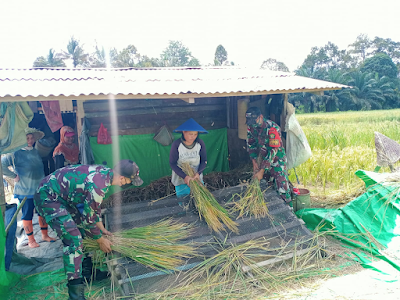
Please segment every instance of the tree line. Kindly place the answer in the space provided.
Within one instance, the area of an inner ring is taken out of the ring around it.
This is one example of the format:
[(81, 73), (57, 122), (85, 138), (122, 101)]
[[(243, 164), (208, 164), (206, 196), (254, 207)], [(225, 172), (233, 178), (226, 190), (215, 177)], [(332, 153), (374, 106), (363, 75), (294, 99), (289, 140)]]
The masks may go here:
[[(134, 68), (155, 67), (172, 67), (201, 66), (200, 61), (192, 55), (191, 51), (180, 41), (169, 41), (168, 45), (162, 52), (159, 57), (153, 58), (147, 56), (140, 53), (134, 45), (129, 45), (120, 51), (115, 48), (111, 48), (108, 52), (102, 47), (96, 45), (94, 51), (90, 53), (85, 51), (82, 43), (74, 37), (71, 37), (65, 50), (58, 52), (51, 48), (46, 56), (37, 57), (33, 63), (33, 67), (66, 67), (65, 60), (71, 60), (74, 68), (80, 67), (85, 68), (103, 68), (108, 67), (117, 68), (136, 67)], [(218, 66), (227, 65), (234, 65), (234, 63), (228, 60), (228, 55), (226, 50), (222, 45), (218, 45), (215, 52), (214, 65)]]
[(290, 95), (289, 101), (297, 107), (298, 111), (309, 112), (324, 111), (328, 112), (337, 111), (382, 109), (400, 108), (400, 83), (399, 79), (400, 59), (400, 43), (392, 40), (378, 37), (371, 39), (366, 34), (362, 34), (357, 37), (355, 42), (349, 45), (347, 49), (339, 49), (337, 45), (329, 42), (324, 47), (313, 47), (300, 67), (294, 71), (298, 75), (348, 85), (353, 87), (336, 91), (326, 91), (322, 94), (302, 93)]
[[(349, 45), (347, 49), (340, 49), (334, 43), (330, 42), (321, 47), (313, 47), (301, 65), (294, 72), (298, 75), (348, 85), (353, 87), (335, 91), (326, 91), (322, 94), (306, 93), (290, 94), (289, 101), (296, 106), (298, 112), (338, 111), (400, 108), (400, 82), (398, 77), (400, 68), (400, 43), (392, 40), (378, 37), (371, 39), (366, 34), (360, 34), (353, 43)], [(71, 37), (67, 44), (66, 49), (60, 52), (50, 49), (47, 55), (38, 57), (33, 63), (33, 67), (66, 67), (65, 60), (71, 60), (74, 68), (78, 67), (97, 68), (111, 67), (116, 68), (133, 67), (137, 68), (148, 67), (170, 67), (201, 66), (200, 62), (181, 41), (171, 41), (158, 57), (149, 57), (140, 53), (134, 45), (129, 45), (121, 50), (113, 48), (106, 52), (104, 48), (96, 45), (92, 53), (85, 51), (83, 45), (78, 39)], [(230, 66), (235, 64), (228, 59), (228, 52), (222, 45), (218, 45), (215, 50), (214, 59), (213, 66)], [(261, 63), (260, 68), (276, 71), (289, 72), (289, 68), (284, 63), (273, 58), (269, 58)]]

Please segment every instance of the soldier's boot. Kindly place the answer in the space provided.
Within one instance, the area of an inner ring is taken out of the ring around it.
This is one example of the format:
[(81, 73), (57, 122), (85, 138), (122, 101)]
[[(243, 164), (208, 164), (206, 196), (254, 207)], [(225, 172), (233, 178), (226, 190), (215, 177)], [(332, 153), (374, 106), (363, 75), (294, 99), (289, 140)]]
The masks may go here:
[(91, 257), (87, 257), (83, 259), (82, 266), (82, 275), (84, 279), (88, 282), (95, 281), (99, 281), (104, 279), (110, 276), (110, 274), (106, 271), (102, 271), (98, 269), (94, 268)]
[(26, 234), (28, 238), (28, 245), (31, 249), (32, 248), (40, 247), (40, 246), (36, 241), (33, 234), (33, 227), (32, 220), (22, 220), (24, 229)]
[(83, 283), (75, 284), (71, 284), (71, 282), (70, 282), (67, 284), (68, 288), (69, 300), (86, 300), (84, 293), (84, 285)]
[(48, 225), (43, 217), (39, 216), (39, 225), (41, 230), (42, 236), (42, 240), (45, 241), (49, 242), (53, 242), (57, 239), (51, 238), (48, 234)]

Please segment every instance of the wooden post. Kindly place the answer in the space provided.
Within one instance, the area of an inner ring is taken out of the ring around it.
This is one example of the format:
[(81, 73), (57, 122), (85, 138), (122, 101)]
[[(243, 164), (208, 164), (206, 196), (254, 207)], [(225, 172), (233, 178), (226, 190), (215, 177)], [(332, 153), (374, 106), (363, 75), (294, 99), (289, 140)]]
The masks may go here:
[(238, 100), (238, 109), (237, 107), (238, 114), (238, 135), (239, 139), (247, 140), (247, 134), (246, 115), (246, 110), (247, 112), (249, 101), (250, 103), (249, 97), (246, 97)]
[(286, 122), (287, 112), (288, 94), (286, 93), (284, 94), (283, 95), (284, 99), (283, 104), (281, 116), (280, 122), (281, 124), (281, 130), (282, 132), (286, 132), (286, 127), (285, 129)]
[(82, 129), (83, 121), (83, 119), (85, 115), (84, 111), (83, 102), (86, 100), (77, 100), (77, 104), (76, 121), (77, 125), (76, 126), (77, 129), (78, 143), (79, 144), (80, 137)]
[(227, 97), (226, 100), (226, 105), (227, 119), (226, 117), (227, 121), (227, 128), (231, 128), (231, 120), (230, 122), (231, 116), (231, 101), (230, 97)]

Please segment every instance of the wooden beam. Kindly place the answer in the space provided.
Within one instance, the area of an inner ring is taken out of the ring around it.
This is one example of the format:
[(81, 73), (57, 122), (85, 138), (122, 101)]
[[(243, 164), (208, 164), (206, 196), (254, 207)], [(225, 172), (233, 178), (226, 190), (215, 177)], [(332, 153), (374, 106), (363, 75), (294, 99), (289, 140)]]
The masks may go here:
[[(203, 98), (224, 97), (261, 95), (278, 94), (300, 93), (304, 92), (308, 92), (310, 93), (319, 91), (338, 90), (343, 88), (334, 88), (312, 89), (301, 89), (283, 90), (267, 91), (247, 92), (225, 93), (201, 93), (179, 94), (156, 94), (152, 95), (148, 94), (143, 95), (139, 94), (135, 95), (131, 94), (126, 95), (120, 94), (116, 94), (112, 96), (118, 99), (175, 99), (179, 98), (182, 99), (197, 98)], [(85, 95), (73, 96), (75, 95), (68, 96), (60, 95), (56, 97), (52, 96), (46, 97), (41, 95), (37, 97), (29, 96), (25, 97), (19, 96), (8, 96), (0, 97), (0, 102), (38, 101), (47, 101), (58, 100), (62, 101), (69, 100), (107, 100), (110, 98), (109, 94), (101, 94), (99, 95)]]
[(289, 253), (285, 255), (280, 256), (253, 264), (253, 265), (246, 266), (242, 266), (242, 270), (245, 272), (248, 272), (255, 268), (258, 269), (258, 268), (277, 263), (294, 257), (294, 255), (299, 256), (306, 254), (310, 252), (310, 249), (304, 249), (297, 251)]
[[(221, 104), (216, 105), (207, 105), (199, 107), (197, 106), (172, 107), (154, 107), (153, 109), (145, 108), (136, 108), (121, 110), (116, 111), (117, 116), (136, 115), (141, 115), (145, 114), (145, 115), (153, 113), (155, 114), (164, 113), (190, 112), (203, 111), (220, 111), (218, 110), (224, 111), (227, 105)], [(100, 112), (91, 112), (86, 113), (87, 118), (102, 117), (106, 117), (110, 116), (110, 111), (104, 111)]]
[[(121, 110), (142, 108), (171, 107), (187, 107), (198, 106), (200, 110), (201, 107), (207, 105), (226, 104), (226, 98), (203, 98), (197, 100), (194, 104), (190, 104), (179, 99), (154, 99), (150, 100), (136, 99), (116, 99), (116, 109)], [(108, 100), (97, 100), (93, 101), (85, 101), (84, 106), (85, 112), (88, 113), (99, 111), (109, 111)]]
[(188, 103), (195, 103), (195, 98), (193, 97), (189, 98), (181, 98), (182, 100)]

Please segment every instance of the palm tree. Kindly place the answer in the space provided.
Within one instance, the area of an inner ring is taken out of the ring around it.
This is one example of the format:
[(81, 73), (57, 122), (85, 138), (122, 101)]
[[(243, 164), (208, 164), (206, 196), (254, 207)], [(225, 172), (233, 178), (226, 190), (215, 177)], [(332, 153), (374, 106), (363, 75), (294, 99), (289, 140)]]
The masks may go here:
[(379, 78), (378, 74), (375, 74), (375, 79), (377, 83), (377, 87), (381, 90), (382, 94), (385, 98), (385, 103), (384, 101), (383, 107), (388, 109), (393, 108), (398, 106), (399, 95), (398, 94), (396, 90), (396, 85), (395, 81), (397, 81), (397, 79), (393, 80), (392, 78), (385, 76), (381, 76), (383, 77)]
[(48, 54), (46, 58), (42, 56), (37, 58), (36, 59), (33, 64), (33, 67), (66, 67), (61, 54), (60, 53), (56, 53), (54, 49), (50, 49)]
[(65, 52), (64, 50), (64, 58), (67, 59), (72, 59), (73, 63), (73, 67), (75, 68), (78, 66), (84, 66), (87, 62), (88, 58), (88, 54), (84, 53), (83, 47), (79, 45), (80, 42), (72, 36), (67, 46), (67, 51)]
[[(321, 100), (324, 104), (326, 112), (336, 111), (338, 109), (343, 111), (351, 100), (351, 93), (349, 88), (345, 88), (340, 90), (325, 91), (323, 96), (321, 96)], [(329, 69), (327, 74), (324, 79), (327, 81), (346, 85), (348, 81), (347, 74), (343, 72), (338, 69)]]
[(97, 44), (95, 47), (95, 52), (88, 56), (87, 63), (84, 65), (91, 68), (103, 68), (107, 67), (107, 63), (106, 52), (103, 46), (101, 49), (100, 49)]
[(378, 85), (373, 73), (364, 73), (360, 71), (357, 71), (350, 74), (351, 78), (347, 83), (353, 87), (350, 91), (353, 102), (357, 110), (381, 109), (386, 99)]

